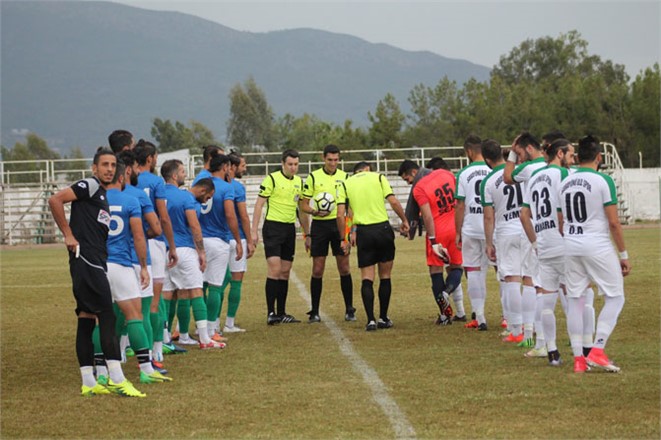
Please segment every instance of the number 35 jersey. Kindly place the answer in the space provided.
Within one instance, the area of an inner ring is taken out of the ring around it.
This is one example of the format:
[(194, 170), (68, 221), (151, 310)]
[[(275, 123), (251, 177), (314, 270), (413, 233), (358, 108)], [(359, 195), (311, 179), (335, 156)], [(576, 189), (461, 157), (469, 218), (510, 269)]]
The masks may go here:
[(568, 176), (568, 169), (554, 165), (550, 165), (534, 172), (528, 181), (527, 190), (524, 195), (523, 206), (530, 209), (532, 222), (536, 234), (539, 258), (551, 258), (564, 256), (564, 241), (559, 229), (558, 212), (560, 208), (560, 188), (562, 180)]
[(455, 235), (454, 206), (455, 206), (454, 193), (456, 182), (454, 174), (447, 170), (439, 169), (430, 173), (421, 179), (416, 185), (413, 190), (413, 196), (420, 207), (428, 203), (430, 207), (434, 221), (435, 231), (436, 237), (446, 237)]
[(564, 226), (563, 228), (566, 254), (575, 256), (580, 255), (596, 255), (612, 248), (609, 225), (604, 208), (606, 206), (617, 204), (617, 195), (615, 185), (611, 177), (597, 172), (589, 168), (578, 168), (576, 172), (570, 175), (561, 182), (560, 202), (563, 215)]
[(520, 211), (523, 201), (523, 195), (521, 189), (520, 184), (510, 185), (505, 183), (503, 174), (505, 164), (503, 163), (493, 168), (492, 172), (482, 181), (481, 187), (482, 207), (492, 206), (494, 210), (495, 224), (495, 232), (497, 236), (517, 235), (521, 235), (523, 231), (520, 219)]

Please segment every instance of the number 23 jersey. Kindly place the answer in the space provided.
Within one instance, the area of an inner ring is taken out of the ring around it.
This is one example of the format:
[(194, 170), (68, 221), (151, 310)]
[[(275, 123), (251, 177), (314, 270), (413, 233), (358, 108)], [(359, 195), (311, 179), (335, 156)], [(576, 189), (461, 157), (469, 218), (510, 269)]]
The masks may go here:
[(413, 190), (413, 195), (417, 203), (422, 206), (428, 203), (431, 209), (435, 227), (435, 232), (437, 237), (443, 237), (455, 234), (454, 208), (455, 204), (454, 193), (456, 182), (454, 174), (446, 170), (440, 169), (432, 172), (420, 180), (415, 186)]

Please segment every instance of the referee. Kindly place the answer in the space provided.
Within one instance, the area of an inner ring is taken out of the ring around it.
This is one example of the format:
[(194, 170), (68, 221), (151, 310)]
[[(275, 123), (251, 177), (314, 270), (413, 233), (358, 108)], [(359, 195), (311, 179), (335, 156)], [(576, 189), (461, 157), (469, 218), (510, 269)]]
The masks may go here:
[[(409, 224), (401, 204), (395, 196), (386, 177), (378, 172), (363, 171), (354, 175), (340, 185), (338, 193), (337, 225), (342, 234), (345, 229), (345, 215), (348, 204), (353, 212), (353, 222), (356, 227), (356, 243), (349, 243), (342, 237), (342, 247), (346, 254), (351, 245), (357, 245), (358, 264), (361, 271), (361, 294), (368, 321), (366, 331), (373, 331), (379, 328), (390, 328), (393, 324), (387, 315), (391, 293), (391, 282), (390, 278), (395, 254), (394, 233), (390, 225), (384, 203), (385, 198), (401, 220), (400, 232), (405, 235), (409, 230)], [(378, 291), (380, 310), (378, 324), (374, 315), (374, 289), (375, 267), (377, 263), (380, 282)]]
[[(86, 396), (114, 393), (132, 397), (146, 397), (124, 377), (120, 362), (121, 358), (118, 339), (115, 333), (115, 319), (106, 263), (108, 256), (106, 245), (111, 221), (110, 209), (106, 193), (106, 186), (112, 183), (118, 162), (111, 149), (100, 147), (94, 156), (92, 168), (93, 177), (77, 181), (73, 185), (58, 192), (49, 199), (49, 205), (54, 219), (64, 237), (64, 241), (69, 253), (69, 263), (78, 320), (76, 339), (76, 350), (82, 378), (81, 395)], [(92, 336), (97, 318), (99, 323), (101, 346), (106, 359), (110, 379), (99, 377), (98, 383), (94, 376), (94, 349)], [(67, 223), (64, 207), (65, 203), (71, 203), (70, 223)]]
[[(288, 149), (283, 152), (281, 160), (282, 164), (281, 170), (269, 174), (262, 181), (254, 209), (251, 236), (255, 247), (259, 241), (258, 229), (263, 207), (267, 205), (265, 218), (262, 230), (267, 267), (267, 276), (265, 288), (267, 307), (267, 324), (272, 325), (280, 323), (297, 323), (301, 321), (286, 313), (286, 302), (288, 290), (288, 282), (294, 257), (296, 234), (295, 225), (298, 203), (302, 193), (302, 180), (297, 174), (299, 163), (299, 154), (296, 150)], [(306, 235), (310, 231), (304, 231)]]

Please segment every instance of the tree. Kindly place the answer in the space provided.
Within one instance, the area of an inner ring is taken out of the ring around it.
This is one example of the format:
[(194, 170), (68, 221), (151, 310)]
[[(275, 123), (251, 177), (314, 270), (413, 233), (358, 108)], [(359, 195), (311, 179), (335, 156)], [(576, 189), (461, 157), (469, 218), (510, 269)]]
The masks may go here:
[(659, 104), (660, 100), (660, 90), (661, 78), (659, 64), (655, 62), (653, 66), (638, 74), (631, 86), (631, 98), (628, 103), (628, 111), (630, 115), (632, 139), (631, 139), (632, 151), (636, 157), (629, 160), (629, 165), (633, 166), (636, 162), (638, 151), (642, 152), (644, 166), (658, 167), (660, 162), (660, 147), (661, 143), (660, 134), (660, 125), (661, 117)]
[(0, 148), (2, 155), (3, 161), (27, 161), (23, 163), (5, 164), (4, 170), (8, 175), (8, 181), (11, 183), (29, 183), (40, 182), (45, 176), (42, 172), (46, 170), (45, 160), (56, 159), (60, 158), (59, 154), (48, 147), (47, 143), (44, 139), (33, 133), (28, 133), (26, 139), (26, 143), (17, 142), (13, 148), (9, 149), (3, 146)]
[(258, 86), (251, 76), (242, 86), (239, 82), (229, 92), (230, 106), (230, 118), (227, 124), (227, 139), (229, 144), (242, 148), (251, 148), (258, 145), (263, 145), (268, 151), (276, 148), (273, 131), (274, 119), (273, 111), (267, 101), (265, 93)]
[(372, 125), (369, 129), (370, 146), (374, 147), (389, 148), (397, 148), (401, 146), (401, 132), (405, 117), (400, 108), (399, 104), (393, 95), (388, 92), (384, 98), (378, 102), (374, 115), (368, 111), (368, 117)]
[(164, 152), (174, 151), (182, 149), (187, 149), (194, 154), (199, 154), (201, 147), (211, 144), (220, 145), (219, 141), (216, 140), (212, 131), (203, 124), (197, 121), (190, 120), (190, 128), (178, 120), (173, 123), (169, 120), (162, 120), (159, 118), (154, 118), (151, 130), (151, 134), (158, 144), (159, 151)]
[(406, 132), (406, 144), (424, 147), (452, 145), (456, 137), (454, 133), (454, 125), (459, 105), (459, 92), (455, 81), (450, 81), (445, 75), (434, 88), (420, 84), (416, 85), (410, 93), (408, 100), (413, 114), (409, 116), (411, 123)]

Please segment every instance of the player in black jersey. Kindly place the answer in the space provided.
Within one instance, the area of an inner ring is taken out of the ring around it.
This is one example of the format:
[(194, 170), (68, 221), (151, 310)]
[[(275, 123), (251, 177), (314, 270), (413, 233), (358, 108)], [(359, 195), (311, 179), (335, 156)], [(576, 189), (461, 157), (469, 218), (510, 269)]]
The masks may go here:
[[(83, 381), (81, 395), (86, 396), (114, 393), (134, 397), (145, 397), (124, 376), (120, 363), (121, 359), (118, 340), (115, 333), (115, 317), (112, 306), (112, 299), (106, 272), (107, 249), (106, 244), (111, 218), (105, 186), (112, 182), (116, 169), (116, 157), (110, 149), (100, 147), (94, 157), (92, 168), (93, 177), (81, 180), (53, 195), (49, 200), (49, 205), (55, 221), (63, 234), (65, 244), (69, 252), (69, 262), (78, 319), (76, 342), (76, 349)], [(100, 377), (98, 383), (93, 374), (94, 352), (92, 336), (97, 318), (99, 322), (101, 343), (107, 363), (110, 378)], [(63, 207), (65, 203), (71, 203), (71, 216), (68, 224)]]

